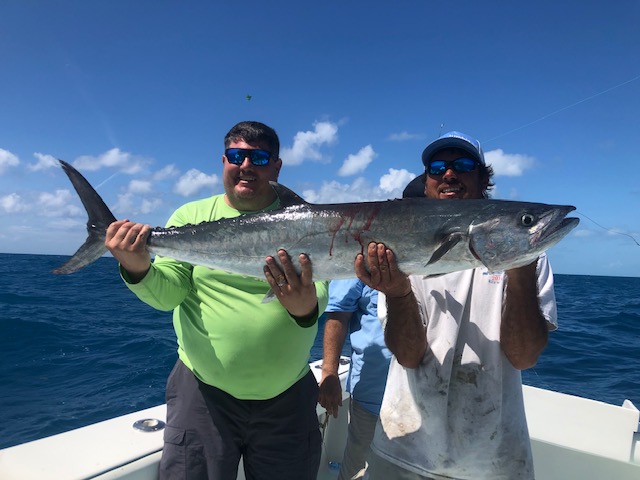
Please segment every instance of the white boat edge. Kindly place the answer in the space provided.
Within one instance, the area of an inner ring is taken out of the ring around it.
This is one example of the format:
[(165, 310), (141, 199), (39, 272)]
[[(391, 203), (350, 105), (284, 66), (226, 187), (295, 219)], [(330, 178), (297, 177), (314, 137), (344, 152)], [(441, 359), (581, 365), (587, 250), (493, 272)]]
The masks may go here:
[[(640, 436), (639, 429), (640, 411), (628, 400), (619, 406), (529, 386), (523, 386), (526, 412), (530, 433), (537, 480), (599, 479), (640, 480)], [(166, 412), (166, 405), (153, 407), (59, 434), (0, 450), (0, 480), (114, 480), (156, 480), (163, 443), (163, 430), (153, 428), (164, 423)], [(318, 405), (318, 419), (323, 428), (324, 440), (319, 480), (337, 478), (337, 469), (331, 468), (340, 462), (346, 439), (349, 395), (345, 393), (339, 417), (326, 422), (326, 411)], [(348, 358), (344, 357), (340, 372), (343, 388), (348, 369)], [(309, 364), (319, 381), (320, 375), (320, 360)], [(150, 431), (144, 431), (133, 427), (137, 423)], [(237, 480), (245, 480), (241, 469)]]

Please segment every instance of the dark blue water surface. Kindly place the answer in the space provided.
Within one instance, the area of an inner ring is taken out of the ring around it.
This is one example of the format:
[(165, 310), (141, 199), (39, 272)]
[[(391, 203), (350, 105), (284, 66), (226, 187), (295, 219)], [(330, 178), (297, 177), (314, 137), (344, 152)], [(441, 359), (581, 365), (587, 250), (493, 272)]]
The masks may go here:
[[(0, 449), (163, 403), (166, 379), (176, 359), (176, 346), (170, 313), (156, 311), (139, 301), (123, 284), (118, 275), (116, 261), (111, 258), (104, 258), (82, 271), (66, 277), (49, 273), (68, 257), (56, 256), (0, 254), (0, 351), (4, 355), (0, 367), (0, 426)], [(555, 275), (560, 328), (552, 334), (549, 345), (535, 368), (523, 372), (524, 383), (620, 405), (626, 397), (640, 407), (640, 278)], [(322, 340), (320, 334), (311, 352), (311, 360), (322, 356)]]

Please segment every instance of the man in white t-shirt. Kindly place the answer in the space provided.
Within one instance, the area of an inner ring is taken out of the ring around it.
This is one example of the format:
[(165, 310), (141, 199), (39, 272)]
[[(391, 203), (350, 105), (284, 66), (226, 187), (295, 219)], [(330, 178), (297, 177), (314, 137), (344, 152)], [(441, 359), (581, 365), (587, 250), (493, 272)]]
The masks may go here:
[[(533, 464), (523, 402), (520, 370), (532, 367), (547, 344), (549, 331), (556, 328), (557, 318), (552, 273), (545, 254), (530, 265), (502, 272), (489, 272), (483, 267), (435, 277), (407, 276), (399, 270), (393, 253), (382, 244), (371, 243), (366, 253), (369, 270), (365, 270), (365, 255), (356, 258), (356, 273), (363, 282), (381, 292), (378, 304), (379, 314), (384, 323), (386, 344), (393, 354), (379, 420), (370, 453), (368, 478), (372, 480), (424, 480), (534, 479)], [(440, 199), (488, 199), (493, 169), (486, 165), (479, 141), (459, 132), (449, 132), (427, 146), (422, 156), (426, 171), (406, 187), (405, 194)]]

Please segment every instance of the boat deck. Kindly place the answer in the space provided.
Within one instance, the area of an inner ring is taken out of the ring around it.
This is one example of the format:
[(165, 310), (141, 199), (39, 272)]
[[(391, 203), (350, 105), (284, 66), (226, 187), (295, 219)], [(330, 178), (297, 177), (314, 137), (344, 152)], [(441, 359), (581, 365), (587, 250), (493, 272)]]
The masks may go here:
[[(640, 413), (630, 402), (617, 406), (529, 386), (524, 386), (525, 405), (531, 438), (536, 474), (538, 480), (600, 480), (604, 479), (627, 480), (640, 480), (640, 438), (639, 427)], [(106, 480), (156, 480), (163, 442), (163, 429), (144, 431), (132, 427), (137, 423), (150, 427), (165, 421), (166, 405), (154, 407), (42, 439), (0, 450), (0, 479), (5, 480), (73, 480), (87, 479)], [(346, 439), (348, 395), (345, 396), (338, 420), (331, 416), (324, 431), (323, 455), (318, 480), (329, 480), (337, 477), (337, 470), (330, 468), (330, 462), (340, 463)], [(318, 420), (323, 425), (326, 415), (324, 409), (318, 405)], [(314, 362), (311, 366), (318, 379), (320, 374), (319, 362)], [(341, 371), (343, 390), (348, 364), (344, 364)], [(244, 480), (244, 475), (241, 470), (237, 480)]]

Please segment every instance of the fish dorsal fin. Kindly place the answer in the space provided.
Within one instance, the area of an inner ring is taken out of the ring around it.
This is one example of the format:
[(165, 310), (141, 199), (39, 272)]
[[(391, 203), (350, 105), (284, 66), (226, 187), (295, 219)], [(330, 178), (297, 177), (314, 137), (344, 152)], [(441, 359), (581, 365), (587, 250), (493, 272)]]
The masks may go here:
[(280, 206), (284, 208), (293, 205), (309, 204), (297, 194), (285, 186), (277, 182), (271, 181), (270, 180), (270, 184), (278, 196), (280, 202)]
[(433, 253), (427, 264), (428, 265), (434, 264), (438, 261), (458, 243), (462, 240), (463, 234), (459, 232), (455, 233), (452, 233), (448, 235), (437, 249)]

